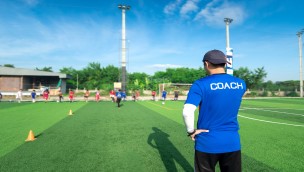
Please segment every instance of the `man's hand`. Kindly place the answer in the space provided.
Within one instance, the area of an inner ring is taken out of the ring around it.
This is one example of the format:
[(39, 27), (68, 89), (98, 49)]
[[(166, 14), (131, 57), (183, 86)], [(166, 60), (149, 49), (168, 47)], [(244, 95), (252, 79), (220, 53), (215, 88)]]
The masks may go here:
[(195, 140), (195, 136), (203, 132), (209, 132), (209, 130), (202, 129), (199, 129), (195, 130), (195, 132), (193, 134), (189, 135), (194, 142)]

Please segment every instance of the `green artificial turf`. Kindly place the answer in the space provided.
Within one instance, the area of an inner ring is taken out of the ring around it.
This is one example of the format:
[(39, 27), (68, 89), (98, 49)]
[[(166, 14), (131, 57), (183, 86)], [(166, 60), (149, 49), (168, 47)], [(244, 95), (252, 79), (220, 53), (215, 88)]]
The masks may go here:
[[(124, 102), (122, 107), (118, 109), (114, 103), (109, 102), (93, 103), (90, 102), (75, 112), (75, 115), (66, 117), (41, 133), (37, 140), (23, 144), (0, 158), (0, 170), (9, 169), (20, 171), (193, 171), (193, 157), (193, 144), (184, 134), (184, 127), (181, 125), (137, 103), (131, 102)], [(53, 115), (49, 113), (47, 115)]]
[(30, 130), (33, 130), (34, 134), (39, 136), (46, 129), (57, 123), (59, 121), (67, 116), (70, 110), (75, 111), (81, 107), (81, 104), (65, 103), (35, 103), (36, 104), (26, 102), (24, 103), (18, 103), (0, 102), (0, 135), (1, 133), (0, 141), (1, 145), (0, 152), (0, 157), (14, 149), (18, 146), (24, 143), (27, 137)]
[[(241, 117), (239, 117), (242, 146), (243, 160), (243, 169), (247, 169), (246, 171), (304, 171), (304, 166), (302, 162), (304, 146), (303, 147), (304, 133), (304, 109), (303, 107), (304, 99), (266, 99), (264, 100), (243, 100), (242, 107), (239, 113), (239, 115), (264, 121), (251, 120)], [(257, 110), (247, 109), (253, 107)], [(291, 126), (293, 125), (302, 125), (300, 126)], [(257, 164), (263, 164), (262, 167)]]
[[(182, 118), (183, 101), (167, 101), (164, 105), (159, 101), (140, 101), (136, 102), (123, 102), (122, 108), (117, 108), (113, 102), (93, 102), (57, 103), (53, 102), (45, 103), (0, 103), (0, 127), (1, 131), (0, 146), (0, 171), (152, 171), (193, 171), (193, 142), (185, 135), (185, 128)], [(304, 116), (303, 99), (268, 99), (266, 100), (244, 100), (239, 115), (240, 129), (242, 148), (243, 171), (303, 171), (302, 158), (304, 135), (303, 131), (304, 127), (294, 125), (304, 125)], [(25, 142), (29, 130), (33, 130), (37, 139), (32, 142)], [(75, 113), (71, 117), (68, 113), (70, 109)], [(276, 124), (284, 123), (292, 125)], [(271, 123), (265, 121), (278, 122)]]

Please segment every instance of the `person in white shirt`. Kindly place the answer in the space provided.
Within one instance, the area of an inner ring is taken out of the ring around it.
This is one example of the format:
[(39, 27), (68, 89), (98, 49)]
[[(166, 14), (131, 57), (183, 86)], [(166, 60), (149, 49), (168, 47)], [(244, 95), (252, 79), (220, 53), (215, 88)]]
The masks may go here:
[(17, 103), (21, 103), (22, 99), (22, 89), (21, 89), (17, 92), (16, 96), (16, 100), (19, 102)]

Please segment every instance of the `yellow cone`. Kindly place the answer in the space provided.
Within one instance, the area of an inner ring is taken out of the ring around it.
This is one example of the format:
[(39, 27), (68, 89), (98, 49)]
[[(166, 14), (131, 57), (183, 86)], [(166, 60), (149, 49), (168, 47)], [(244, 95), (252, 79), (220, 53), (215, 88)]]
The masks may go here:
[(34, 141), (36, 138), (35, 139), (34, 134), (32, 130), (30, 130), (27, 138), (28, 139), (24, 140), (28, 142), (29, 141)]
[(69, 115), (73, 115), (73, 113), (71, 109), (69, 112)]

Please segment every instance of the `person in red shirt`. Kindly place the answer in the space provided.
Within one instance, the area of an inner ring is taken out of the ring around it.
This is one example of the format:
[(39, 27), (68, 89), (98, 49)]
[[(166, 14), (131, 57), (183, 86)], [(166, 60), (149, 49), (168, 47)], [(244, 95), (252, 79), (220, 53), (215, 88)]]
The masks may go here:
[(100, 98), (100, 93), (99, 88), (96, 93), (95, 98), (96, 102), (99, 102)]
[(116, 91), (112, 90), (110, 92), (110, 97), (112, 100), (112, 102), (115, 102), (115, 92)]
[(136, 100), (139, 100), (140, 92), (138, 89), (135, 93), (136, 95)]
[(43, 96), (44, 100), (45, 98), (45, 103), (48, 101), (49, 97), (49, 90), (47, 88), (45, 91), (44, 89)]
[(156, 91), (153, 90), (152, 93), (152, 100), (155, 101)]
[(72, 89), (70, 89), (69, 94), (70, 103), (73, 102), (74, 98), (74, 93)]
[(84, 98), (87, 103), (88, 101), (88, 99), (90, 94), (89, 90), (86, 90), (85, 95), (84, 93)]

